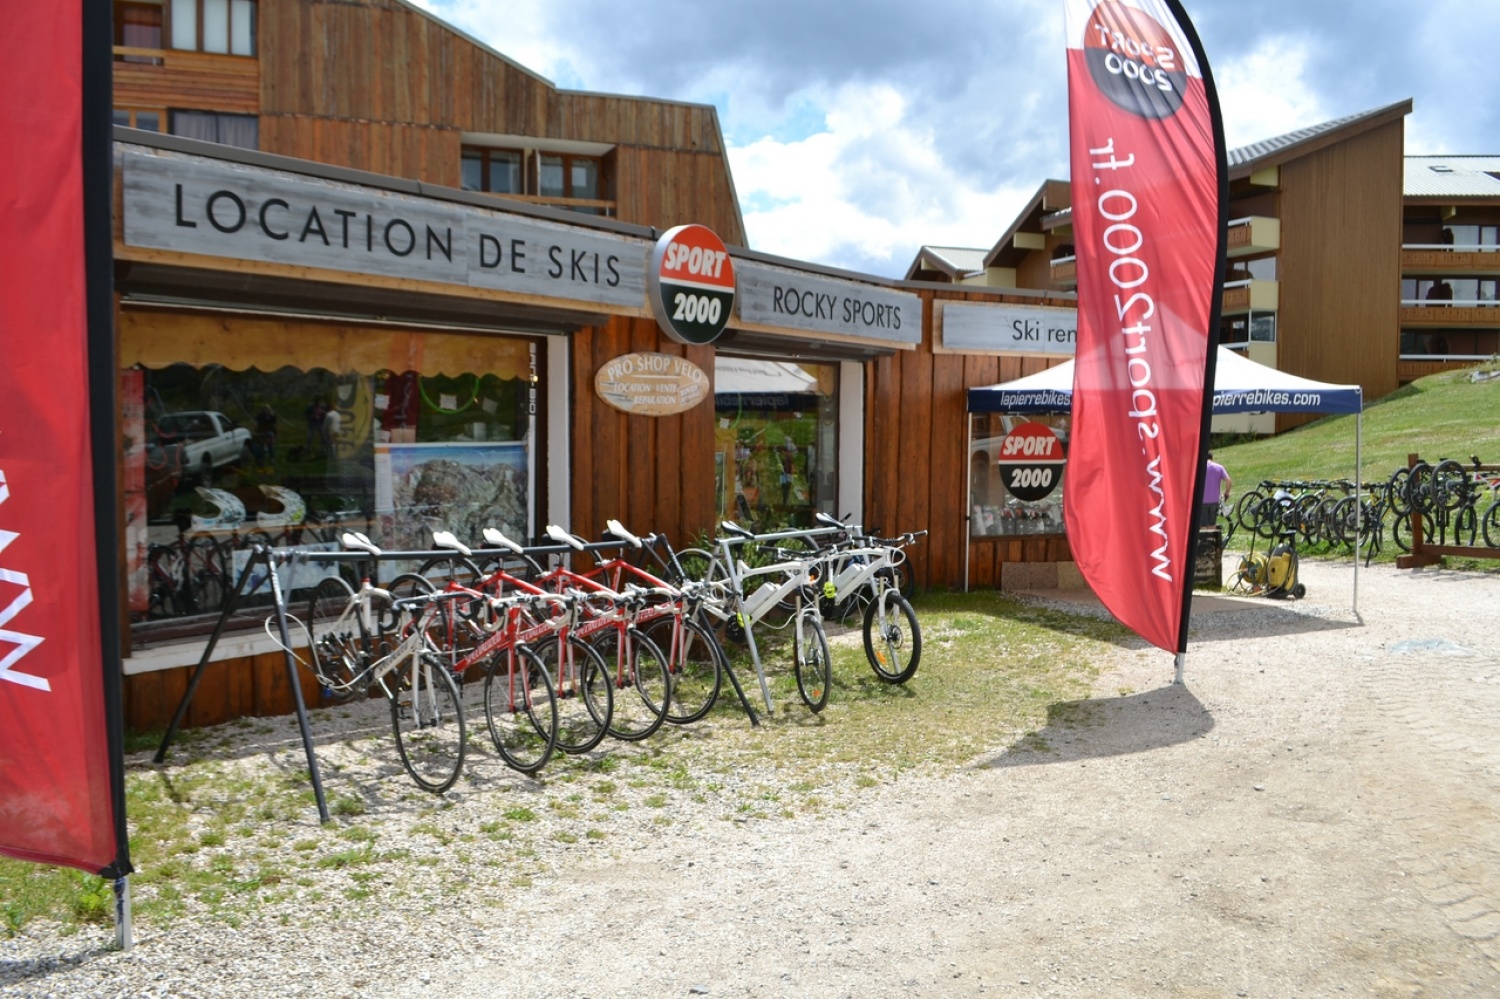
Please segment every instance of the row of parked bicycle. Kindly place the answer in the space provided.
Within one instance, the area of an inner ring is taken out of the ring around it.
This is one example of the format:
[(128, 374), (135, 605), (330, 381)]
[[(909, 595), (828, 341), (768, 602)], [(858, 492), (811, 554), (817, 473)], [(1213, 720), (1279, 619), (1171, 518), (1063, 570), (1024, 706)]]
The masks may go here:
[(1240, 530), (1262, 539), (1291, 538), (1300, 546), (1362, 551), (1368, 561), (1383, 549), (1387, 541), (1403, 552), (1411, 551), (1413, 523), (1420, 523), (1424, 544), (1500, 548), (1500, 472), (1472, 457), (1467, 465), (1451, 458), (1435, 463), (1422, 462), (1396, 470), (1386, 481), (1361, 483), (1357, 504), (1353, 480), (1266, 480), (1240, 496), (1234, 504), (1221, 507), (1219, 525), (1227, 544)]
[[(524, 547), (491, 528), (476, 548), (445, 532), (434, 533), (435, 550), (421, 567), (378, 586), (367, 576), (356, 589), (338, 574), (320, 580), (292, 619), (294, 655), (315, 674), (330, 703), (371, 697), (376, 691), (388, 698), (397, 749), (405, 768), (420, 787), (439, 794), (450, 788), (462, 770), (466, 748), (465, 691), (479, 690), (488, 733), (503, 761), (520, 772), (534, 774), (558, 752), (590, 752), (607, 737), (633, 741), (649, 738), (665, 723), (687, 725), (709, 714), (728, 679), (752, 723), (759, 722), (723, 643), (744, 641), (767, 709), (773, 705), (756, 632), (788, 628), (797, 691), (809, 710), (823, 710), (833, 682), (824, 617), (860, 620), (865, 654), (880, 680), (903, 684), (918, 670), (922, 640), (915, 613), (903, 592), (905, 549), (926, 531), (884, 539), (824, 515), (815, 528), (756, 535), (726, 520), (711, 549), (675, 550), (663, 535), (636, 536), (612, 519), (604, 541), (588, 542), (554, 525), (546, 528), (553, 545)], [(377, 560), (390, 556), (363, 535), (349, 531), (342, 546)], [(321, 552), (295, 549), (268, 554), (285, 561), (317, 563)]]

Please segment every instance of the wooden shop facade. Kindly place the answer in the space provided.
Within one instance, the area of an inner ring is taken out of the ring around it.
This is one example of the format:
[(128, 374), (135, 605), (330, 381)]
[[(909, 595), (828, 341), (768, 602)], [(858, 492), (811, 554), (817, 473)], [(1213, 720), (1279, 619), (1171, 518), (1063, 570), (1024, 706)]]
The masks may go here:
[[(528, 540), (552, 522), (594, 537), (609, 517), (688, 545), (725, 517), (798, 525), (820, 510), (891, 530), (930, 530), (912, 558), (919, 586), (997, 585), (1002, 564), (1066, 561), (1062, 535), (1032, 528), (970, 539), (967, 388), (1025, 375), (1053, 363), (1047, 349), (1015, 339), (1016, 322), (1072, 311), (1070, 294), (890, 281), (749, 251), (712, 107), (563, 91), (400, 0), (233, 2), (223, 23), (212, 0), (131, 4), (116, 51), (115, 243), (124, 561), (127, 725), (141, 731), (167, 724), (215, 620), (213, 587), (235, 577), (250, 540), (332, 546), (340, 529), (362, 529), (387, 548), (426, 547), (437, 528), (475, 539), (485, 526)], [(704, 346), (665, 336), (647, 299), (652, 254), (666, 230), (693, 222), (722, 236), (734, 271), (734, 304), (723, 336)], [(189, 726), (291, 710), (282, 655), (264, 636), (253, 607), (224, 639), (193, 700)], [(283, 579), (295, 598), (327, 569), (305, 565)]]

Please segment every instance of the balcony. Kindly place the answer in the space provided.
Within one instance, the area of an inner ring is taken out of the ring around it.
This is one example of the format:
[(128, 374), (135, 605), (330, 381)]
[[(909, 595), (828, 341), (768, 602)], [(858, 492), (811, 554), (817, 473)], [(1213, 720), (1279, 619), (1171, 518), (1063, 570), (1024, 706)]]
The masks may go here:
[(1402, 244), (1401, 267), (1403, 276), (1443, 275), (1500, 275), (1500, 248), (1492, 245), (1482, 246), (1463, 246), (1431, 244)]
[(258, 114), (260, 109), (260, 64), (258, 58), (172, 49), (154, 49), (114, 46), (113, 105), (119, 107), (166, 108), (205, 108), (228, 113)]
[(1232, 258), (1268, 253), (1280, 250), (1280, 220), (1275, 218), (1250, 216), (1228, 222), (1227, 241), (1227, 257)]
[(1279, 283), (1275, 281), (1259, 280), (1252, 279), (1225, 283), (1221, 308), (1222, 315), (1230, 315), (1251, 312), (1276, 312), (1279, 308)]
[(1051, 262), (1050, 275), (1050, 281), (1053, 286), (1062, 290), (1075, 290), (1077, 283), (1077, 272), (1076, 257), (1070, 256), (1055, 259)]
[(529, 195), (505, 193), (492, 193), (493, 197), (573, 211), (578, 213), (613, 218), (616, 212), (616, 202), (612, 200), (597, 199), (567, 198), (545, 195)]
[(1412, 300), (1402, 300), (1399, 321), (1402, 328), (1441, 327), (1500, 327), (1500, 302), (1492, 300), (1450, 300), (1429, 302)]

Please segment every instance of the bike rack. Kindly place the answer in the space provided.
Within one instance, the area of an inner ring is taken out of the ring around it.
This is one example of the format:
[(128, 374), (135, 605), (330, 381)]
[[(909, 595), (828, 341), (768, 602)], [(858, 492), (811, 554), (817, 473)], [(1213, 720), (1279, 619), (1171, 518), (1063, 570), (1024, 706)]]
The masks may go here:
[[(1438, 564), (1443, 556), (1496, 559), (1500, 557), (1500, 550), (1486, 546), (1430, 545), (1425, 543), (1421, 512), (1414, 509), (1410, 515), (1411, 534), (1411, 549), (1409, 554), (1398, 556), (1396, 562), (1398, 568), (1419, 568)], [(1500, 465), (1490, 464), (1480, 464), (1476, 466), (1471, 463), (1463, 466), (1465, 471), (1500, 471)], [(1419, 454), (1408, 454), (1408, 468), (1413, 468), (1422, 461)]]

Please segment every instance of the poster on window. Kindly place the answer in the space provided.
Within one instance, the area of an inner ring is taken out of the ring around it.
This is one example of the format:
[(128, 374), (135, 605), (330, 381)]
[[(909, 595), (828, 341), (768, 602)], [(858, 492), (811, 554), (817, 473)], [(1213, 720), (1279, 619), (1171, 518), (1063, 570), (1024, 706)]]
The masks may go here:
[(381, 523), (382, 548), (401, 551), (430, 549), (433, 531), (449, 530), (466, 543), (482, 545), (483, 529), (493, 527), (515, 540), (529, 539), (533, 533), (530, 515), (528, 449), (526, 442), (396, 443), (377, 444), (375, 451), (375, 507)]

